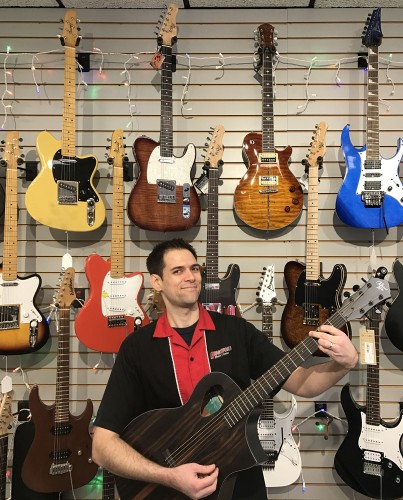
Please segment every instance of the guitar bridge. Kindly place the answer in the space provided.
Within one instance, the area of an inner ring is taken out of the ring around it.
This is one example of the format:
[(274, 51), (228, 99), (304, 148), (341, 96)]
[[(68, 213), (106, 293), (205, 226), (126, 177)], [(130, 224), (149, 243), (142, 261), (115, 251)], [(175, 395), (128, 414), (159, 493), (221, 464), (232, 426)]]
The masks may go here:
[(49, 474), (54, 476), (55, 475), (59, 475), (63, 474), (68, 473), (73, 470), (73, 465), (68, 462), (64, 462), (66, 463), (58, 464), (52, 463), (49, 470)]
[(0, 306), (0, 315), (1, 319), (0, 324), (0, 330), (16, 329), (19, 328), (20, 309), (19, 305), (9, 305), (5, 306)]
[(171, 180), (157, 179), (157, 202), (160, 203), (172, 203), (172, 204), (176, 203), (176, 180)]
[(59, 205), (76, 205), (78, 198), (78, 183), (74, 181), (59, 180), (57, 183), (57, 197)]
[(109, 316), (108, 319), (108, 327), (112, 327), (110, 328), (117, 327), (126, 326), (127, 324), (126, 320), (124, 315), (117, 315), (115, 316)]
[[(366, 208), (380, 208), (384, 197), (383, 193), (380, 191), (364, 191), (361, 195), (361, 199), (364, 203)], [(365, 185), (367, 189), (367, 181)]]
[(304, 313), (303, 324), (315, 326), (319, 326), (319, 305), (317, 304), (304, 304), (303, 307)]

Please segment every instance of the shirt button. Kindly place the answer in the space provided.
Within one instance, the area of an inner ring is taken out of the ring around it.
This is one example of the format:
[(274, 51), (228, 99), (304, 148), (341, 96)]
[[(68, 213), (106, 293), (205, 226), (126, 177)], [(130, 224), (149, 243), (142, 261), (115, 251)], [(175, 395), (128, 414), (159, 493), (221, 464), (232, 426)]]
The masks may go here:
[(190, 357), (190, 361), (193, 362), (194, 360), (194, 358), (192, 357)]

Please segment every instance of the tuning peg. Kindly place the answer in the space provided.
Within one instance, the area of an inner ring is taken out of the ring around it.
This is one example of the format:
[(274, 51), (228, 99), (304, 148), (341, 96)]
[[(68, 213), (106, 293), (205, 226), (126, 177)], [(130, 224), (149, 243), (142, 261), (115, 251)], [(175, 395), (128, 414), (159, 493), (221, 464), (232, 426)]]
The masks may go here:
[(107, 159), (107, 163), (110, 165), (113, 164), (113, 160), (114, 161), (112, 157), (108, 157)]
[(365, 283), (367, 283), (367, 280), (366, 279), (362, 277), (361, 280)]
[(358, 291), (360, 287), (357, 283), (356, 286), (355, 284), (352, 288), (354, 292)]
[(343, 295), (345, 295), (343, 296), (347, 298), (350, 297), (351, 293), (348, 291), (344, 291)]
[(0, 166), (2, 167), (6, 167), (7, 165), (7, 161), (5, 159), (1, 159), (0, 162)]

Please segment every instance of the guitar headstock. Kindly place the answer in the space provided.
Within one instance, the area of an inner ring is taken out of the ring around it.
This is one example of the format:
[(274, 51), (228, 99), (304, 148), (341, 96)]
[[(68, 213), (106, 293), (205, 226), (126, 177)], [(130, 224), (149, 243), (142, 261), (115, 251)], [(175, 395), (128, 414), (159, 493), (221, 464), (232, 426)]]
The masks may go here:
[(258, 27), (257, 32), (257, 40), (261, 49), (268, 49), (274, 53), (278, 50), (276, 49), (277, 41), (277, 32), (273, 26), (267, 23), (264, 23)]
[(64, 17), (64, 21), (62, 34), (60, 37), (61, 45), (69, 47), (75, 47), (79, 45), (81, 38), (78, 34), (79, 29), (77, 26), (78, 21), (76, 16), (76, 12), (73, 10), (69, 10), (71, 11), (67, 11)]
[(61, 280), (60, 284), (59, 289), (55, 297), (55, 305), (60, 308), (69, 308), (76, 297), (74, 286), (74, 282), (75, 272), (74, 268), (68, 267), (63, 273), (60, 279)]
[(308, 156), (308, 162), (310, 167), (314, 167), (325, 156), (326, 150), (325, 138), (328, 125), (326, 122), (321, 122), (316, 125), (315, 131), (312, 140), (311, 145)]
[(10, 169), (16, 169), (18, 165), (23, 164), (23, 159), (21, 155), (19, 143), (20, 141), (18, 132), (14, 131), (8, 133), (8, 134), (3, 147), (4, 149), (4, 154), (2, 160), (3, 165)]
[(383, 35), (381, 29), (381, 8), (377, 8), (373, 10), (372, 14), (368, 16), (362, 35), (362, 41), (363, 45), (369, 48), (372, 47), (377, 47), (381, 45)]
[(126, 162), (128, 159), (125, 153), (124, 134), (123, 129), (117, 129), (112, 133), (111, 143), (107, 160), (108, 164), (112, 164), (116, 167), (122, 167), (124, 162)]
[(260, 279), (258, 288), (258, 292), (256, 292), (258, 302), (265, 304), (273, 303), (277, 301), (274, 282), (275, 271), (274, 273), (275, 265), (273, 264), (263, 269), (262, 275)]
[(206, 152), (205, 159), (205, 164), (210, 168), (217, 168), (222, 158), (223, 154), (223, 147), (222, 140), (225, 130), (222, 125), (217, 125), (211, 135), (209, 146)]
[(167, 7), (165, 15), (163, 19), (158, 38), (158, 43), (164, 45), (169, 46), (176, 42), (177, 34), (176, 18), (178, 11), (178, 5), (174, 3), (170, 3)]
[(0, 409), (0, 436), (4, 435), (8, 433), (8, 429), (13, 419), (11, 404), (12, 404), (12, 391), (2, 394)]

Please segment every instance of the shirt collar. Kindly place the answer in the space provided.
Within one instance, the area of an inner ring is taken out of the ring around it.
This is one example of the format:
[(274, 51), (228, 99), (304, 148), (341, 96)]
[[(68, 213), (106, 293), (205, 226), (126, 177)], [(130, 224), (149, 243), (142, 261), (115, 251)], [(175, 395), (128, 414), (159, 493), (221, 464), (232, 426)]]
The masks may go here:
[[(159, 317), (153, 337), (157, 338), (172, 337), (176, 332), (171, 326), (168, 321), (166, 309), (163, 314)], [(215, 326), (208, 312), (199, 303), (199, 319), (195, 330), (216, 330)]]

